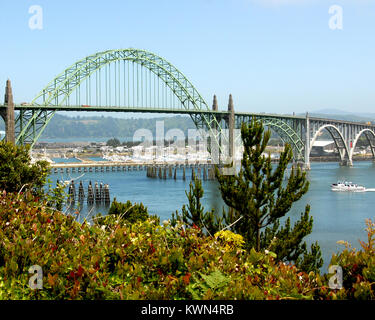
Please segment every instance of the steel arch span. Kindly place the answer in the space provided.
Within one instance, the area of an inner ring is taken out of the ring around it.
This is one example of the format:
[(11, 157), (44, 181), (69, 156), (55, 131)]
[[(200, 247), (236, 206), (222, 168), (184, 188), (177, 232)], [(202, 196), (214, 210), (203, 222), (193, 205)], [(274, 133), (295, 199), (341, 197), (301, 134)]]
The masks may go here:
[[(16, 144), (29, 144), (33, 146), (55, 113), (54, 106), (70, 106), (74, 105), (86, 108), (93, 105), (130, 107), (135, 105), (146, 109), (159, 103), (159, 107), (201, 111), (210, 109), (205, 101), (189, 80), (175, 67), (164, 59), (148, 51), (130, 48), (124, 49), (103, 51), (86, 57), (76, 62), (62, 72), (43, 88), (35, 98), (31, 101), (30, 105), (42, 106), (40, 109), (21, 110), (16, 119)], [(221, 125), (216, 118), (201, 112), (189, 114), (198, 129), (208, 129), (221, 149), (217, 132), (221, 132)], [(216, 129), (214, 134), (212, 128)]]
[(300, 136), (288, 123), (279, 119), (275, 118), (265, 118), (261, 120), (264, 125), (269, 127), (277, 133), (280, 137), (284, 143), (289, 143), (292, 147), (293, 153), (293, 157), (295, 161), (303, 161), (304, 157), (303, 150), (304, 152), (305, 145)]
[(240, 129), (242, 123), (249, 123), (253, 120), (262, 122), (264, 126), (266, 126), (277, 134), (281, 138), (283, 142), (291, 145), (293, 152), (293, 158), (295, 162), (299, 162), (303, 163), (305, 161), (304, 157), (305, 143), (302, 134), (301, 130), (301, 126), (302, 120), (294, 121), (293, 119), (274, 116), (270, 116), (265, 114), (258, 114), (250, 115), (238, 114), (236, 121), (236, 128)]

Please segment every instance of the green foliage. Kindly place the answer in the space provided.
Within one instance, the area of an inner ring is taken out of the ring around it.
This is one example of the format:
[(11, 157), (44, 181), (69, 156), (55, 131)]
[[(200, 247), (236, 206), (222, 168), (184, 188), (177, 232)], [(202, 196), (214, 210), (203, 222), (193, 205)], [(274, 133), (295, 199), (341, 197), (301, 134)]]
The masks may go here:
[(192, 295), (193, 300), (198, 300), (205, 296), (209, 294), (211, 295), (215, 294), (218, 290), (225, 288), (230, 282), (230, 278), (225, 276), (219, 270), (215, 270), (208, 275), (205, 275), (199, 272), (198, 273), (200, 278), (197, 276), (193, 276), (193, 282), (187, 288), (188, 292)]
[[(342, 265), (344, 270), (344, 289), (332, 290), (328, 288), (328, 278), (312, 272), (307, 273), (299, 271), (295, 266), (278, 261), (272, 252), (258, 252), (253, 249), (243, 251), (240, 237), (226, 230), (213, 237), (204, 235), (196, 228), (186, 228), (179, 222), (174, 226), (167, 224), (161, 225), (153, 219), (139, 220), (132, 223), (124, 221), (106, 229), (100, 224), (80, 224), (71, 216), (67, 216), (49, 207), (46, 203), (28, 192), (24, 194), (4, 192), (0, 193), (0, 299), (86, 299), (143, 299), (147, 300), (170, 299), (318, 299), (374, 299), (374, 240), (375, 224), (369, 224), (369, 243), (362, 243), (363, 251), (346, 250), (332, 259), (332, 263)], [(28, 285), (30, 277), (28, 271), (31, 265), (40, 265), (43, 271), (43, 289), (34, 291)]]
[[(231, 246), (226, 246), (222, 239), (202, 235), (197, 228), (185, 228), (179, 223), (174, 227), (168, 224), (161, 226), (153, 219), (131, 223), (125, 222), (110, 228), (105, 228), (100, 224), (80, 224), (71, 217), (51, 209), (42, 202), (30, 194), (7, 194), (5, 192), (0, 194), (0, 278), (0, 299), (194, 299), (272, 299), (298, 297), (311, 298), (311, 280), (306, 275), (302, 282), (294, 267), (276, 263), (271, 255), (251, 251), (247, 252)], [(28, 268), (33, 265), (40, 265), (43, 271), (43, 290), (31, 290), (28, 285), (29, 277)]]
[(15, 146), (14, 144), (1, 141), (0, 144), (0, 190), (5, 190), (8, 192), (17, 192), (31, 190), (34, 192), (41, 193), (43, 187), (46, 182), (47, 176), (49, 173), (49, 164), (45, 161), (39, 161), (31, 165), (31, 159), (29, 154), (30, 146)]
[(125, 222), (134, 223), (138, 221), (144, 221), (151, 217), (157, 221), (160, 219), (156, 216), (150, 216), (146, 207), (142, 203), (138, 204), (136, 203), (134, 204), (129, 201), (125, 203), (118, 202), (115, 197), (112, 202), (107, 215), (105, 216), (98, 215), (95, 219), (97, 224), (106, 225), (111, 224), (109, 225), (117, 224), (121, 221)]
[[(306, 178), (306, 173), (293, 168), (291, 174), (286, 183), (284, 183), (285, 170), (293, 155), (290, 145), (285, 145), (285, 149), (280, 155), (280, 159), (276, 168), (272, 167), (271, 158), (264, 155), (266, 147), (270, 138), (270, 131), (264, 132), (263, 124), (254, 119), (250, 125), (242, 124), (241, 133), (244, 146), (244, 151), (239, 173), (234, 175), (222, 175), (216, 167), (216, 174), (223, 199), (230, 209), (224, 216), (233, 231), (243, 236), (248, 248), (254, 248), (258, 251), (267, 249), (276, 253), (278, 260), (298, 263), (300, 267), (307, 271), (317, 271), (322, 265), (319, 248), (316, 243), (309, 254), (302, 239), (312, 232), (313, 219), (309, 215), (310, 206), (306, 206), (305, 212), (292, 228), (289, 217), (284, 226), (280, 228), (280, 221), (290, 210), (294, 202), (298, 201), (307, 191), (309, 184)], [(309, 255), (302, 259), (301, 255)]]
[(47, 182), (47, 186), (46, 186), (43, 198), (46, 200), (49, 206), (54, 208), (59, 211), (61, 211), (62, 210), (68, 196), (68, 195), (65, 190), (65, 187), (63, 183), (58, 183), (56, 187), (52, 187), (51, 185), (51, 181), (49, 179)]
[(175, 225), (178, 220), (189, 226), (193, 226), (198, 228), (202, 230), (206, 230), (211, 236), (222, 228), (222, 217), (217, 216), (213, 208), (210, 212), (205, 212), (204, 208), (201, 203), (204, 193), (201, 180), (194, 177), (194, 180), (190, 182), (189, 187), (189, 194), (185, 191), (188, 201), (188, 205), (183, 205), (181, 212), (181, 214), (176, 210), (176, 215), (172, 212), (172, 224)]
[(367, 230), (367, 242), (360, 241), (360, 243), (362, 250), (359, 251), (352, 247), (349, 243), (342, 241), (338, 242), (345, 245), (345, 249), (340, 253), (333, 255), (330, 265), (337, 265), (343, 268), (343, 289), (340, 290), (334, 295), (338, 298), (348, 299), (373, 300), (375, 299), (375, 223), (369, 219), (366, 220)]
[(111, 138), (113, 139), (109, 139), (106, 143), (107, 146), (116, 147), (120, 146), (121, 144), (121, 142), (116, 138)]

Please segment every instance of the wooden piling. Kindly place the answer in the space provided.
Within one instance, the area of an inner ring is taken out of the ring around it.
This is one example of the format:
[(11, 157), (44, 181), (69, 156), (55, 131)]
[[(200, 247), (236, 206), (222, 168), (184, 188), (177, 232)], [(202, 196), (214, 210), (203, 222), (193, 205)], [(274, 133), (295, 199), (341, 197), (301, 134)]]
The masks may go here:
[(73, 202), (74, 204), (75, 200), (76, 192), (75, 187), (74, 180), (72, 180), (69, 186), (68, 193), (68, 198), (69, 202)]
[(103, 201), (104, 193), (103, 185), (104, 184), (100, 183), (99, 192), (99, 197), (101, 203)]
[(98, 184), (99, 183), (95, 182), (95, 201), (96, 203), (100, 203), (100, 195), (99, 191)]
[(104, 185), (104, 191), (103, 189), (104, 194), (104, 198), (103, 201), (105, 205), (109, 205), (110, 203), (110, 198), (109, 185), (107, 184)]
[(81, 204), (84, 200), (85, 195), (84, 190), (84, 188), (81, 180), (80, 182), (78, 195), (78, 199)]
[(92, 204), (94, 203), (94, 194), (91, 181), (90, 180), (88, 187), (88, 192), (87, 203), (91, 205)]
[(171, 178), (172, 178), (172, 167), (170, 164), (169, 168), (168, 177)]

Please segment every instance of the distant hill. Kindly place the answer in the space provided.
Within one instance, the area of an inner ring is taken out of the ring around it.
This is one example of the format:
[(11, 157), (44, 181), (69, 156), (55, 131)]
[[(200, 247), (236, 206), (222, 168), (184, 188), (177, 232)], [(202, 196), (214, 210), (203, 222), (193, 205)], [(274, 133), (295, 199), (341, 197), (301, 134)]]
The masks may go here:
[(193, 122), (190, 117), (177, 115), (172, 117), (144, 118), (117, 118), (100, 116), (84, 117), (70, 117), (58, 114), (56, 114), (52, 119), (44, 131), (40, 139), (67, 138), (93, 138), (116, 137), (122, 141), (131, 139), (137, 129), (148, 129), (155, 135), (156, 121), (164, 121), (164, 128), (165, 134), (168, 130), (177, 128), (183, 131), (186, 136), (188, 129), (194, 129), (195, 127)]

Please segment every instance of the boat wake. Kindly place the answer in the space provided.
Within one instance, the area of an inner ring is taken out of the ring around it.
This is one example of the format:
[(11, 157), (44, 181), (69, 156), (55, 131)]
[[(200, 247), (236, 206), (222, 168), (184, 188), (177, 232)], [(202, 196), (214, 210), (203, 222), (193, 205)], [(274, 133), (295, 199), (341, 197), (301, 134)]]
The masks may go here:
[(375, 188), (367, 188), (366, 187), (365, 192), (375, 192)]

